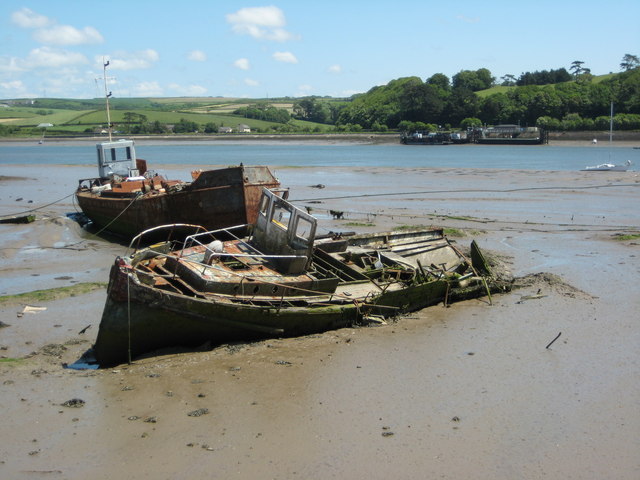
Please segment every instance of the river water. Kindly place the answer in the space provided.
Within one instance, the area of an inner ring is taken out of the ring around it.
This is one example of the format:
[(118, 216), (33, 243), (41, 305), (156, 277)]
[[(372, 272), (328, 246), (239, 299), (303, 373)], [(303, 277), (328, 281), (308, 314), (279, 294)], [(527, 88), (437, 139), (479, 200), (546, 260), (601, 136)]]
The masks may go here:
[[(289, 143), (235, 143), (203, 142), (193, 143), (151, 142), (139, 141), (136, 146), (137, 157), (146, 159), (152, 167), (162, 165), (236, 165), (240, 163), (251, 165), (259, 164), (280, 167), (304, 166), (313, 167), (341, 166), (348, 167), (405, 167), (474, 168), (561, 171), (577, 171), (589, 165), (605, 163), (623, 163), (631, 159), (636, 166), (640, 158), (640, 151), (629, 148), (611, 148), (605, 145), (591, 146), (512, 146), (464, 145), (430, 146), (407, 146), (399, 144), (368, 145), (358, 144), (336, 144), (328, 145)], [(83, 142), (75, 145), (51, 143), (45, 144), (0, 145), (0, 164), (38, 164), (95, 165), (94, 147), (89, 143)]]

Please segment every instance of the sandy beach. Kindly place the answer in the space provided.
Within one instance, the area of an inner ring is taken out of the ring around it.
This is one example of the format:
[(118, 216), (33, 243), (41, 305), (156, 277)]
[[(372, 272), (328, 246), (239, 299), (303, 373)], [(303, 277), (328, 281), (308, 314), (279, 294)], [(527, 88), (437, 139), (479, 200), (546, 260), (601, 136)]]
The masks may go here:
[[(640, 331), (638, 327), (640, 255), (639, 173), (635, 172), (557, 172), (438, 168), (273, 168), (297, 205), (310, 207), (320, 221), (320, 231), (380, 231), (408, 225), (435, 225), (451, 229), (453, 241), (466, 246), (474, 237), (482, 248), (499, 255), (517, 277), (530, 277), (512, 293), (425, 309), (383, 326), (343, 329), (305, 337), (201, 348), (197, 351), (166, 350), (111, 369), (79, 370), (63, 368), (79, 359), (95, 339), (106, 294), (104, 287), (113, 258), (126, 252), (124, 243), (91, 235), (66, 215), (75, 210), (72, 195), (77, 179), (93, 175), (94, 167), (52, 166), (43, 180), (40, 166), (4, 165), (0, 167), (0, 215), (16, 214), (39, 206), (36, 223), (0, 226), (0, 331), (1, 479), (101, 479), (114, 478), (192, 479), (317, 478), (636, 479), (640, 468)], [(14, 295), (53, 287), (74, 287), (73, 295), (49, 299)], [(344, 220), (333, 219), (328, 210), (345, 211)], [(522, 299), (540, 291), (540, 299)]]

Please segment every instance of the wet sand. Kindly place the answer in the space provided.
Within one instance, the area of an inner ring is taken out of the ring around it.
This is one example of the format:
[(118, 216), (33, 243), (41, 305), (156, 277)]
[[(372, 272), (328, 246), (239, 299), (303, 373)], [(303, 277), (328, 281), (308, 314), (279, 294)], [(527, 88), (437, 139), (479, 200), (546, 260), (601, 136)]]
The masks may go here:
[[(0, 329), (1, 478), (243, 478), (451, 478), (508, 479), (519, 478), (638, 478), (640, 441), (640, 331), (638, 327), (640, 240), (615, 241), (616, 233), (640, 233), (638, 206), (640, 179), (637, 172), (611, 173), (438, 169), (273, 168), (298, 205), (310, 207), (320, 221), (320, 231), (378, 231), (405, 225), (435, 225), (467, 231), (467, 236), (451, 237), (464, 246), (474, 237), (484, 249), (500, 253), (516, 276), (542, 273), (535, 282), (506, 295), (429, 308), (380, 327), (344, 329), (306, 337), (225, 346), (193, 352), (167, 351), (110, 369), (81, 371), (62, 368), (78, 359), (95, 339), (105, 295), (104, 289), (60, 299), (27, 303), (47, 310), (21, 314), (25, 305), (20, 299), (0, 303), (0, 320), (9, 326)], [(38, 220), (30, 225), (0, 225), (0, 296), (107, 279), (109, 266), (126, 246), (89, 235), (64, 215), (74, 210), (71, 195), (77, 178), (92, 174), (93, 168), (50, 166), (44, 181), (40, 167), (2, 165), (0, 169), (0, 215), (17, 213), (61, 199), (37, 212)], [(333, 220), (328, 210), (345, 211), (345, 220)], [(75, 398), (85, 401), (79, 409), (62, 405)], [(543, 298), (521, 300), (539, 291)], [(561, 332), (551, 348), (544, 348)]]

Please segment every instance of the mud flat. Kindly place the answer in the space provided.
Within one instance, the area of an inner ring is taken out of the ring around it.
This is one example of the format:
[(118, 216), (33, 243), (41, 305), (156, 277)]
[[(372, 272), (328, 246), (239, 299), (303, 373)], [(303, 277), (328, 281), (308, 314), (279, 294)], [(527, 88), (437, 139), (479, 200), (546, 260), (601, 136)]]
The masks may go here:
[[(520, 288), (509, 294), (427, 309), (381, 327), (345, 329), (307, 337), (203, 348), (187, 352), (176, 349), (106, 370), (75, 370), (62, 367), (77, 360), (94, 341), (105, 296), (104, 284), (115, 255), (124, 254), (125, 245), (89, 235), (65, 214), (75, 211), (69, 190), (84, 173), (81, 167), (48, 167), (45, 181), (36, 167), (1, 166), (0, 171), (0, 215), (17, 213), (60, 200), (37, 211), (38, 221), (27, 225), (0, 225), (0, 321), (8, 326), (0, 327), (1, 478), (243, 478), (469, 478), (492, 479), (535, 478), (602, 478), (635, 479), (640, 468), (639, 360), (640, 330), (636, 319), (640, 306), (640, 216), (638, 209), (640, 178), (636, 172), (614, 173), (555, 172), (440, 169), (294, 168), (275, 170), (284, 185), (292, 186), (292, 198), (320, 218), (321, 231), (375, 231), (413, 225), (443, 225), (461, 246), (476, 238), (482, 247), (498, 253), (522, 279)], [(19, 294), (58, 287), (54, 295)], [(334, 219), (329, 210), (344, 212), (344, 220)]]

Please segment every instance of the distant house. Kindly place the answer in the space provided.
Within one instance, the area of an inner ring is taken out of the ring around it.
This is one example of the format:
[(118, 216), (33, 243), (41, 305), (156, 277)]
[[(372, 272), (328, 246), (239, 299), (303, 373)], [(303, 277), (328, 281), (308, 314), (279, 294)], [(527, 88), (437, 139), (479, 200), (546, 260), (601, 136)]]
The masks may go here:
[(239, 124), (238, 127), (238, 132), (241, 133), (251, 133), (251, 130), (249, 126), (245, 124)]
[(219, 127), (218, 132), (219, 133), (232, 133), (233, 131), (234, 130), (230, 127)]

